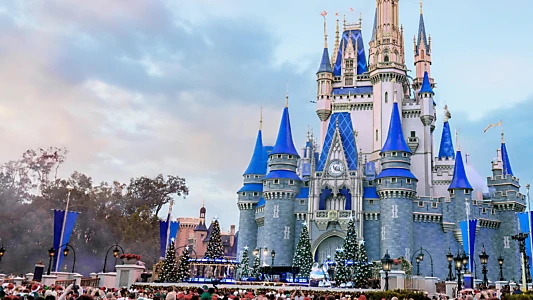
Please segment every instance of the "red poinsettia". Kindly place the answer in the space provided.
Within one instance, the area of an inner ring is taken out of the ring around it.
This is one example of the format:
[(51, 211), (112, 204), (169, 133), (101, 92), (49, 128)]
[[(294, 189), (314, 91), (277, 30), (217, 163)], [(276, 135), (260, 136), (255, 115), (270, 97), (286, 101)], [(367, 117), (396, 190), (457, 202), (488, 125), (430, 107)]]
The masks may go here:
[(141, 256), (137, 254), (123, 254), (119, 257), (122, 259), (129, 259), (127, 260), (134, 259), (141, 260)]

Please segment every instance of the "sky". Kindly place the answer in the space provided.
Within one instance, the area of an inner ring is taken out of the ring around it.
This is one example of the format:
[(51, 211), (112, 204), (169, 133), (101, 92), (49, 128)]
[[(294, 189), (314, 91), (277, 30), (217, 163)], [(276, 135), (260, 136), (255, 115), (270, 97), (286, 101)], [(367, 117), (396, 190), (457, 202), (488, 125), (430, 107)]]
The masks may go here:
[[(312, 102), (316, 89), (315, 74), (319, 64), (323, 45), (323, 20), (319, 12), (327, 10), (329, 45), (333, 46), (335, 12), (346, 14), (349, 22), (355, 22), (362, 14), (364, 42), (369, 42), (376, 1), (318, 0), (294, 1), (194, 0), (139, 0), (117, 1), (97, 0), (80, 2), (51, 0), (45, 1), (30, 0), (26, 1), (1, 1), (0, 6), (0, 133), (2, 161), (18, 159), (26, 149), (52, 146), (67, 147), (70, 152), (61, 172), (67, 176), (75, 170), (91, 175), (95, 182), (116, 180), (127, 182), (132, 177), (171, 174), (185, 177), (191, 193), (186, 199), (178, 199), (173, 212), (174, 216), (197, 216), (202, 203), (206, 205), (208, 218), (218, 216), (224, 229), (239, 222), (236, 191), (242, 186), (242, 176), (251, 156), (258, 127), (260, 107), (263, 107), (263, 133), (265, 144), (273, 144), (277, 133), (286, 91), (289, 85), (291, 119), (295, 144), (301, 149), (309, 126), (317, 132), (319, 122)], [(426, 29), (432, 38), (432, 74), (437, 84), (435, 100), (441, 109), (447, 103), (452, 114), (451, 127), (458, 130), (462, 150), (469, 153), (471, 161), (483, 176), (490, 176), (490, 165), (500, 141), (498, 128), (482, 134), (485, 127), (502, 119), (509, 153), (514, 172), (523, 184), (533, 181), (533, 175), (529, 169), (533, 162), (532, 130), (533, 88), (531, 81), (533, 40), (529, 38), (533, 27), (533, 2), (525, 0), (510, 1), (504, 5), (497, 1), (444, 1), (426, 0), (423, 5)], [(414, 70), (412, 36), (418, 31), (419, 3), (414, 0), (400, 0), (400, 21), (404, 26), (407, 65)], [(435, 145), (439, 143), (442, 115), (439, 110)]]

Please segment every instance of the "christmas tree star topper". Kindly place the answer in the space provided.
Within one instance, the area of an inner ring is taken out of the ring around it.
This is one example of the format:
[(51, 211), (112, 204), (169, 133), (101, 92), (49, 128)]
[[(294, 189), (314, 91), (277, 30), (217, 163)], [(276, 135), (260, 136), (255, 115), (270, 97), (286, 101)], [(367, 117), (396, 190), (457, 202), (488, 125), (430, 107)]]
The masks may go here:
[(246, 246), (245, 245), (244, 250), (248, 250), (249, 248), (250, 247)]

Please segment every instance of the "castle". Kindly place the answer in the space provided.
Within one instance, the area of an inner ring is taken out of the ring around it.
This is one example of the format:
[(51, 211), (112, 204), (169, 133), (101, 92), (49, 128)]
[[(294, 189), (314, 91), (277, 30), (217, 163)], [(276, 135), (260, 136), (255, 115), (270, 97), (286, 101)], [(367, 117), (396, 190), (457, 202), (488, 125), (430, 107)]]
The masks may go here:
[[(455, 254), (464, 249), (460, 222), (469, 219), (477, 219), (473, 269), (477, 278), (481, 277), (480, 253), (483, 245), (490, 258), (488, 262), (489, 280), (499, 280), (498, 255), (504, 257), (503, 272), (507, 279), (517, 278), (520, 262), (517, 242), (510, 238), (518, 231), (516, 212), (525, 210), (525, 196), (519, 192), (519, 179), (514, 176), (503, 136), (496, 158), (492, 162), (492, 174), (485, 180), (476, 173), (453, 139), (450, 122), (451, 115), (446, 108), (443, 121), (437, 122), (437, 106), (433, 99), (436, 82), (431, 76), (432, 54), (431, 38), (426, 33), (421, 3), (418, 33), (414, 40), (414, 64), (416, 68), (416, 79), (408, 76), (405, 62), (404, 31), (399, 21), (399, 0), (376, 0), (376, 12), (367, 56), (360, 23), (349, 24), (344, 21), (342, 33), (337, 20), (333, 55), (329, 54), (325, 20), (324, 25), (324, 47), (317, 75), (316, 112), (320, 121), (320, 134), (317, 144), (311, 134), (300, 153), (293, 144), (288, 105), (283, 110), (275, 146), (264, 146), (260, 127), (250, 164), (244, 173), (244, 184), (238, 192), (239, 223), (238, 256), (244, 248), (276, 250), (275, 266), (290, 266), (304, 221), (308, 224), (315, 261), (321, 262), (343, 245), (348, 220), (354, 217), (358, 230), (358, 237), (363, 240), (369, 259), (380, 260), (387, 250), (391, 257), (406, 257), (409, 261), (422, 246), (427, 257), (420, 266), (422, 275), (430, 276), (432, 268), (435, 276), (445, 280), (448, 273), (447, 252)], [(439, 145), (434, 145), (434, 128), (443, 127)]]

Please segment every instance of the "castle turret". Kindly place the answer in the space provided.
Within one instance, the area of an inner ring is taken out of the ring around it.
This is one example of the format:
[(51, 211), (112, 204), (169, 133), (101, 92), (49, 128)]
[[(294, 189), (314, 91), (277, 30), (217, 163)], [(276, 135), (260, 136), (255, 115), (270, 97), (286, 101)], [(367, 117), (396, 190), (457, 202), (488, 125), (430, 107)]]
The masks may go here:
[(403, 133), (399, 108), (398, 103), (394, 100), (387, 138), (381, 151), (381, 173), (376, 177), (377, 181), (377, 192), (380, 198), (380, 210), (381, 231), (380, 244), (381, 255), (382, 257), (387, 249), (392, 257), (396, 257), (403, 256), (412, 249), (413, 243), (413, 200), (416, 196), (416, 190), (417, 178), (410, 172), (410, 162), (411, 152), (405, 140)]
[(455, 158), (454, 174), (450, 185), (448, 188), (450, 195), (451, 200), (454, 204), (454, 212), (455, 220), (457, 225), (457, 229), (460, 233), (459, 223), (467, 218), (467, 206), (470, 210), (472, 207), (472, 193), (473, 189), (467, 177), (465, 169), (461, 152), (458, 147)]
[(249, 165), (243, 175), (244, 179), (244, 186), (237, 192), (238, 196), (238, 206), (240, 211), (239, 224), (238, 254), (239, 258), (245, 246), (249, 246), (252, 250), (256, 247), (257, 241), (257, 225), (255, 221), (255, 208), (257, 204), (262, 197), (263, 187), (262, 181), (266, 172), (266, 162), (263, 158), (262, 125), (262, 117), (260, 123), (260, 128), (258, 132), (254, 149)]
[(269, 172), (264, 179), (264, 190), (263, 195), (266, 202), (264, 212), (264, 238), (258, 242), (258, 247), (267, 248), (269, 252), (275, 249), (276, 255), (276, 266), (291, 266), (294, 254), (295, 228), (296, 219), (294, 213), (294, 201), (300, 190), (301, 179), (296, 173), (299, 156), (294, 146), (289, 117), (288, 104), (283, 111), (278, 135), (275, 146), (270, 154), (268, 163), (270, 168)]
[(320, 65), (318, 70), (316, 74), (318, 87), (317, 89), (316, 112), (321, 122), (321, 141), (323, 142), (327, 128), (327, 121), (331, 113), (331, 95), (333, 79), (333, 71), (329, 56), (328, 48), (327, 43), (326, 24), (326, 20), (324, 16), (324, 46), (323, 53)]
[(413, 81), (413, 88), (418, 91), (422, 85), (423, 79), (424, 81), (425, 72), (427, 72), (429, 76), (429, 81), (433, 87), (434, 85), (434, 80), (430, 77), (431, 61), (431, 38), (426, 35), (423, 13), (422, 8), (422, 1), (420, 4), (420, 15), (418, 32), (418, 36), (415, 36), (413, 40), (414, 46), (414, 63), (416, 70), (416, 77)]
[(433, 171), (432, 181), (433, 187), (433, 192), (432, 196), (437, 197), (446, 197), (449, 195), (448, 188), (450, 186), (453, 176), (453, 171), (455, 163), (455, 152), (453, 144), (452, 135), (449, 120), (451, 115), (446, 104), (445, 110), (443, 126), (438, 155), (435, 160), (435, 167)]
[[(433, 98), (434, 94), (429, 81), (428, 73), (425, 71), (422, 87), (418, 94), (420, 101), (420, 107), (421, 113), (420, 117), (423, 127), (423, 152), (421, 153), (423, 156), (423, 164), (424, 178), (430, 179), (433, 167), (432, 163), (433, 143), (432, 145), (433, 137), (433, 132), (435, 127), (434, 123), (435, 117), (435, 107)], [(424, 180), (423, 185), (418, 187), (418, 193), (422, 195), (431, 195), (431, 182), (428, 180)]]

